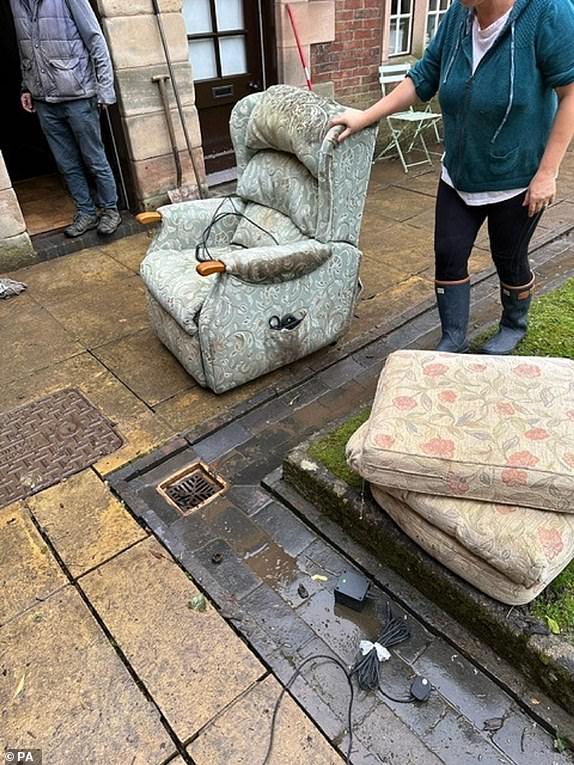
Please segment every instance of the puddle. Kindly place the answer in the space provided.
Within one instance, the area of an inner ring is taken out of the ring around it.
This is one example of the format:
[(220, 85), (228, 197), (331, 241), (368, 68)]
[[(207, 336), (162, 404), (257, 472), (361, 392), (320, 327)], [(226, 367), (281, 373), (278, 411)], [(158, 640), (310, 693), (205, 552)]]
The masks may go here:
[(245, 554), (243, 559), (250, 569), (263, 581), (276, 590), (281, 589), (301, 575), (301, 571), (297, 564), (296, 560), (275, 543), (271, 542)]
[(377, 612), (376, 604), (372, 600), (367, 602), (362, 612), (357, 612), (345, 606), (334, 604), (333, 614), (339, 620), (347, 621), (359, 628), (367, 640), (375, 641), (382, 630), (382, 620), (380, 616)]

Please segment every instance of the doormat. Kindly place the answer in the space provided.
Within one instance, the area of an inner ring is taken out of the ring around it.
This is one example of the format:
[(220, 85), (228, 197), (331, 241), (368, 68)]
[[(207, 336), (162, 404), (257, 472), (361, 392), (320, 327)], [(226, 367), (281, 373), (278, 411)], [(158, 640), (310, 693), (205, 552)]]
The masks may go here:
[(100, 458), (120, 448), (123, 442), (109, 421), (76, 389), (66, 389), (40, 400), (0, 415), (0, 507), (46, 488), (91, 465)]

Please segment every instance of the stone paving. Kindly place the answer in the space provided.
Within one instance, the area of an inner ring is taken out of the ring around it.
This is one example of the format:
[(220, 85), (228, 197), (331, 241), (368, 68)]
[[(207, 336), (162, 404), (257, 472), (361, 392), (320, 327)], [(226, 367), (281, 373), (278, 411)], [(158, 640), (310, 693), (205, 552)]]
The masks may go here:
[[(0, 510), (0, 746), (42, 746), (47, 765), (69, 762), (167, 764), (257, 763), (264, 755), (274, 700), (298, 661), (319, 648), (350, 662), (358, 636), (375, 624), (332, 612), (332, 576), (343, 566), (367, 567), (358, 548), (338, 549), (328, 533), (306, 526), (259, 484), (276, 469), (287, 450), (310, 432), (370, 401), (383, 357), (393, 345), (429, 345), (436, 339), (436, 316), (432, 310), (432, 208), (437, 172), (423, 169), (406, 177), (392, 162), (375, 165), (362, 234), (364, 291), (351, 332), (336, 346), (220, 397), (198, 388), (150, 332), (137, 270), (148, 243), (145, 233), (10, 273), (30, 286), (25, 294), (0, 304), (0, 365), (0, 413), (74, 386), (115, 425), (126, 442), (122, 448), (64, 482)], [(400, 693), (414, 668), (427, 673), (439, 690), (426, 707), (400, 706), (370, 697), (358, 702), (355, 763), (563, 763), (544, 722), (559, 713), (541, 696), (538, 716), (521, 699), (520, 687), (491, 670), (497, 664), (450, 623), (451, 639), (425, 613), (433, 610), (407, 585), (380, 571), (373, 578), (381, 596), (410, 600), (414, 638), (398, 652), (387, 675), (390, 690)], [(297, 681), (281, 709), (271, 765), (339, 762), (346, 745), (344, 677), (319, 666)], [(190, 458), (191, 450), (233, 482), (229, 493), (192, 517), (175, 517), (158, 499), (154, 480)], [(561, 181), (562, 198), (548, 213), (536, 244), (562, 233), (574, 224), (574, 162), (570, 154)], [(565, 238), (536, 252), (537, 270), (548, 285), (574, 271), (574, 243)], [(492, 320), (496, 311), (496, 285), (484, 277), (488, 259), (481, 236), (473, 261), (476, 322)], [(480, 730), (485, 718), (504, 716), (504, 727), (495, 734)], [(205, 612), (191, 607), (201, 591), (209, 596)], [(166, 444), (128, 469), (122, 466), (161, 445)], [(326, 584), (309, 578), (320, 571), (328, 578)], [(302, 600), (298, 585), (304, 581), (309, 597)], [(223, 554), (219, 566), (212, 563), (214, 552)], [(113, 493), (129, 500), (127, 508)], [(105, 483), (113, 477), (114, 493)]]

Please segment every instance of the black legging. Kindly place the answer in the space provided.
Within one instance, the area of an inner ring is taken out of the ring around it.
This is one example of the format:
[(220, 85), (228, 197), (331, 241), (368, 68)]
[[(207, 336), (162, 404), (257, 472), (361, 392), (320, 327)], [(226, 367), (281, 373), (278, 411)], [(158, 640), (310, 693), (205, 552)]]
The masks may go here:
[(528, 260), (528, 245), (540, 218), (528, 218), (528, 208), (523, 206), (526, 191), (506, 201), (482, 206), (468, 206), (453, 188), (441, 180), (437, 193), (435, 228), (435, 275), (438, 282), (464, 281), (468, 276), (468, 259), (480, 228), (487, 218), (492, 257), (501, 281), (508, 286), (523, 286), (531, 281), (532, 275)]

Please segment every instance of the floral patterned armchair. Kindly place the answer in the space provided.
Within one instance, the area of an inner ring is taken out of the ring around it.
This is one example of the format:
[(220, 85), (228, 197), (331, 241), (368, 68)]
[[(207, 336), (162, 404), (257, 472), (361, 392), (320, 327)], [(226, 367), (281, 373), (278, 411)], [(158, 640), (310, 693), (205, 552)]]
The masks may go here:
[(160, 208), (161, 224), (140, 269), (147, 291), (151, 320), (157, 335), (198, 383), (220, 393), (315, 351), (337, 339), (349, 326), (357, 293), (360, 256), (357, 244), (377, 131), (372, 127), (338, 145), (336, 138), (339, 128), (329, 128), (331, 118), (343, 108), (311, 92), (280, 85), (242, 99), (232, 111), (231, 132), (238, 165), (237, 196), (174, 204)]

